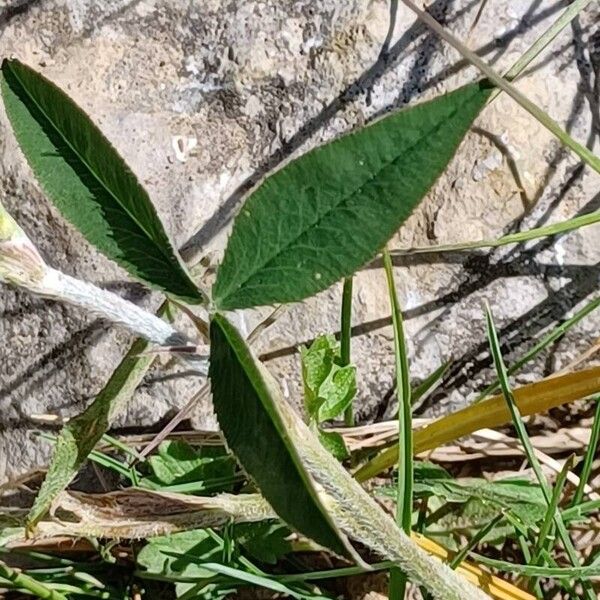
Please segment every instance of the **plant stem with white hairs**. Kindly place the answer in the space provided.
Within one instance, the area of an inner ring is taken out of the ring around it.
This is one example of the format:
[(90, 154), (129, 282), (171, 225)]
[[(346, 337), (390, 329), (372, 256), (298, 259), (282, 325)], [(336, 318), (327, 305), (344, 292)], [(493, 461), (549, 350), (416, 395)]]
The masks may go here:
[[(0, 282), (17, 286), (42, 297), (67, 303), (82, 308), (88, 312), (127, 329), (136, 335), (162, 347), (195, 347), (188, 337), (160, 318), (114, 293), (68, 275), (47, 265), (30, 239), (0, 203)], [(206, 358), (187, 352), (178, 352), (178, 356), (201, 374), (206, 374)]]

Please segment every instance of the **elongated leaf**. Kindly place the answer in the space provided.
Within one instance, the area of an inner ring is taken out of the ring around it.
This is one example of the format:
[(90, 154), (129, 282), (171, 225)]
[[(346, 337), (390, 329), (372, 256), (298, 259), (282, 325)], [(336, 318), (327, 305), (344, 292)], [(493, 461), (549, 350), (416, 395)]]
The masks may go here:
[(340, 552), (348, 551), (359, 564), (365, 565), (346, 542), (345, 535), (364, 544), (377, 554), (396, 562), (414, 582), (426, 586), (435, 598), (447, 600), (480, 600), (488, 597), (445, 565), (428, 556), (410, 539), (329, 453), (301, 419), (284, 400), (269, 375), (252, 354), (248, 346), (235, 329), (225, 318), (217, 314), (211, 325), (211, 361), (210, 374), (213, 390), (213, 400), (220, 424), (229, 445), (249, 475), (255, 479), (265, 497), (281, 518), (307, 536)]
[(343, 534), (337, 530), (323, 505), (315, 484), (301, 462), (296, 449), (291, 443), (287, 434), (287, 425), (274, 399), (279, 395), (276, 385), (254, 357), (237, 331), (223, 316), (216, 315), (211, 324), (211, 354), (209, 374), (215, 410), (228, 444), (279, 516), (285, 521), (320, 544), (333, 550), (341, 555), (349, 555), (348, 544)]
[(201, 295), (173, 248), (147, 193), (122, 158), (85, 113), (61, 90), (38, 73), (16, 60), (3, 60), (0, 86), (6, 110), (21, 149), (45, 192), (62, 213), (94, 246), (128, 270), (132, 275), (158, 288), (187, 300), (197, 302)]
[(409, 215), (447, 165), (470, 126), (492, 91), (486, 83), (475, 83), (433, 100), (395, 113), (356, 133), (348, 135), (304, 155), (267, 179), (246, 202), (236, 220), (213, 290), (214, 300), (221, 309), (234, 309), (274, 303), (297, 301), (323, 290), (341, 278), (350, 275), (375, 255)]

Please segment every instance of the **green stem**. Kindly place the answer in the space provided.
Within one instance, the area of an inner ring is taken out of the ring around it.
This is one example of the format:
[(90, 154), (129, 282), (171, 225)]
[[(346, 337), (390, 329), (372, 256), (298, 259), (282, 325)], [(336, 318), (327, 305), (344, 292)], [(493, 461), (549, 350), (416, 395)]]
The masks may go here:
[(494, 240), (485, 240), (452, 244), (399, 249), (391, 251), (392, 256), (400, 256), (444, 253), (479, 249), (486, 248), (494, 248), (512, 244), (520, 243), (541, 238), (569, 232), (580, 228), (586, 226), (594, 224), (600, 221), (600, 210), (595, 212), (570, 219), (549, 225), (524, 231), (506, 235)]
[(9, 583), (13, 587), (17, 589), (24, 590), (40, 598), (50, 600), (67, 600), (64, 595), (48, 587), (24, 573), (11, 568), (0, 560), (0, 581), (4, 580)]
[(596, 397), (595, 400), (596, 403), (593, 423), (590, 438), (586, 452), (578, 486), (571, 503), (571, 507), (575, 507), (581, 503), (584, 495), (584, 490), (590, 475), (600, 436), (600, 397)]
[[(545, 551), (550, 551), (553, 541), (554, 541), (550, 534), (554, 522), (562, 492), (569, 472), (572, 468), (574, 463), (574, 455), (571, 455), (564, 464), (557, 478), (552, 494), (551, 502), (549, 503), (534, 549), (533, 557), (529, 564), (538, 565), (544, 564), (542, 556)], [(537, 587), (538, 579), (534, 577), (530, 580), (529, 589), (534, 591)]]
[[(386, 275), (392, 313), (392, 321), (394, 332), (394, 339), (396, 378), (396, 390), (398, 401), (399, 444), (402, 450), (399, 454), (398, 463), (397, 488), (397, 505), (396, 520), (401, 527), (409, 536), (411, 529), (413, 476), (412, 437), (412, 416), (411, 393), (408, 358), (404, 331), (402, 314), (394, 280), (392, 262), (389, 252), (386, 248), (383, 253), (383, 262)], [(406, 582), (405, 575), (397, 569), (392, 569), (390, 573), (390, 583), (389, 598), (394, 599), (400, 599), (404, 597)]]
[[(352, 315), (353, 277), (351, 276), (344, 279), (342, 296), (341, 319), (340, 350), (341, 366), (349, 365), (351, 361), (351, 337)], [(352, 401), (346, 409), (344, 413), (344, 421), (346, 426), (353, 426), (355, 421)]]

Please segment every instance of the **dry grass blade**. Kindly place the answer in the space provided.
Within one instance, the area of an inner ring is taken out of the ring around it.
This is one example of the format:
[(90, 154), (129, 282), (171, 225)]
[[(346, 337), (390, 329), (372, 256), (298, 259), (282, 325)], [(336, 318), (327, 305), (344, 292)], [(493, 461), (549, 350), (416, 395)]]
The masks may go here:
[[(497, 395), (441, 418), (416, 431), (414, 437), (414, 454), (433, 449), (484, 428), (493, 428), (510, 422), (510, 415), (502, 396)], [(519, 410), (523, 416), (545, 412), (551, 408), (590, 396), (600, 391), (600, 366), (558, 377), (552, 377), (514, 390), (514, 394)], [(360, 481), (364, 481), (380, 473), (396, 463), (398, 450), (397, 445), (385, 450), (358, 470), (355, 477)]]
[[(487, 593), (490, 597), (499, 600), (534, 600), (535, 597), (523, 590), (491, 574), (488, 570), (468, 561), (464, 561), (456, 570)], [(453, 554), (441, 546), (419, 534), (413, 533), (412, 538), (424, 549), (431, 554), (438, 557), (445, 562), (450, 562)]]

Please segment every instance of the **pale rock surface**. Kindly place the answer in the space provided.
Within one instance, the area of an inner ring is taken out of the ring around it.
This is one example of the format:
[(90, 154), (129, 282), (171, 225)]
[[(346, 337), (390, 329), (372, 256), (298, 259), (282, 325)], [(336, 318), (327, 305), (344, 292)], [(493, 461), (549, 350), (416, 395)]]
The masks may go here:
[[(474, 68), (455, 70), (458, 55), (414, 22), (413, 14), (400, 3), (393, 33), (389, 31), (389, 4), (384, 1), (291, 1), (11, 0), (0, 4), (0, 55), (15, 55), (63, 87), (92, 116), (146, 185), (170, 234), (191, 261), (223, 250), (227, 228), (249, 183), (285, 160), (403, 104), (429, 98), (475, 78)], [(464, 404), (475, 389), (491, 379), (481, 304), (490, 301), (510, 360), (522, 353), (534, 337), (598, 292), (599, 227), (590, 227), (553, 241), (491, 252), (407, 258), (397, 262), (397, 281), (406, 316), (413, 378), (420, 380), (450, 357), (456, 361), (441, 390), (427, 403), (434, 414)], [(559, 148), (553, 136), (504, 95), (484, 111), (445, 174), (392, 242), (393, 247), (421, 246), (497, 237), (512, 227), (528, 228), (599, 208), (599, 176), (580, 168), (573, 156)], [(0, 290), (0, 482), (47, 462), (50, 446), (32, 435), (35, 414), (75, 415), (97, 394), (131, 341), (129, 336), (72, 308), (41, 300), (3, 286)], [(56, 268), (115, 290), (152, 309), (158, 302), (84, 241), (46, 201), (17, 147), (4, 113), (0, 110), (0, 198)], [(599, 10), (590, 7), (575, 26), (567, 28), (519, 83), (520, 89), (549, 112), (579, 140), (598, 145)], [(500, 70), (507, 68), (557, 16), (565, 3), (556, 1), (504, 0), (488, 3), (477, 26), (470, 32), (479, 1), (435, 1), (433, 14)], [(370, 268), (356, 276), (354, 318), (359, 333), (352, 347), (360, 378), (358, 405), (362, 419), (381, 417), (392, 408), (393, 362), (388, 297), (381, 268)], [(260, 351), (275, 357), (269, 363), (292, 402), (298, 402), (300, 391), (298, 359), (290, 350), (298, 342), (338, 329), (340, 285), (291, 308), (261, 340)], [(156, 424), (166, 413), (185, 403), (199, 383), (189, 378), (165, 378), (181, 369), (162, 358), (132, 401), (118, 425), (136, 428)], [(565, 366), (600, 335), (600, 318), (592, 315), (516, 381), (523, 382)], [(215, 426), (210, 406), (200, 406), (193, 420), (197, 426)], [(266, 311), (240, 316), (249, 329)]]

